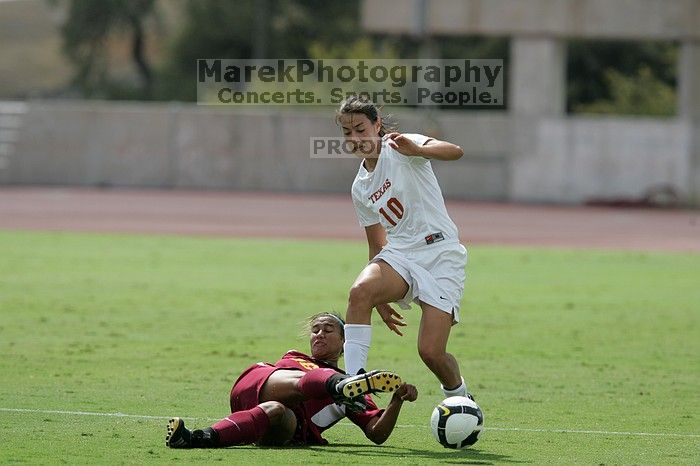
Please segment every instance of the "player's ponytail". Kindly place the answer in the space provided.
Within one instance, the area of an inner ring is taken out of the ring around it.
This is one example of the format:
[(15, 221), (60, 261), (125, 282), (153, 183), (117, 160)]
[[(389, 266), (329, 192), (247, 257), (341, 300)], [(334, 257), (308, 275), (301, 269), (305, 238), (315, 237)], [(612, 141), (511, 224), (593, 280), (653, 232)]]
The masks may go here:
[(382, 137), (387, 133), (398, 130), (398, 125), (392, 121), (391, 115), (381, 116), (380, 111), (376, 104), (366, 97), (361, 95), (352, 95), (341, 102), (340, 106), (336, 113), (335, 123), (339, 124), (340, 117), (346, 114), (356, 113), (357, 114), (364, 114), (372, 123), (376, 122), (378, 118), (381, 118), (381, 125), (379, 131), (379, 136)]

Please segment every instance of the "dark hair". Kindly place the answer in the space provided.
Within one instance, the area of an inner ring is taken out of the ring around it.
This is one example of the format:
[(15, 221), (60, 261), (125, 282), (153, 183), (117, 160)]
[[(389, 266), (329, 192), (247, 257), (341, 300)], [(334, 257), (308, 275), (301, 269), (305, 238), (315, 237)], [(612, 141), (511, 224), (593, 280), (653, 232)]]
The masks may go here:
[(312, 315), (308, 318), (305, 323), (304, 328), (304, 332), (305, 336), (308, 335), (315, 320), (321, 317), (329, 317), (333, 320), (338, 323), (339, 330), (342, 337), (345, 338), (344, 331), (344, 327), (345, 323), (343, 319), (338, 315), (334, 313), (328, 312), (323, 312)]
[[(364, 114), (374, 124), (380, 116), (380, 110), (375, 103), (365, 96), (359, 95), (352, 95), (341, 102), (340, 106), (336, 113), (335, 121), (338, 125), (340, 117), (346, 114)], [(390, 132), (398, 130), (398, 126), (391, 119), (391, 114), (381, 118), (381, 125), (379, 131), (379, 136), (381, 137)]]

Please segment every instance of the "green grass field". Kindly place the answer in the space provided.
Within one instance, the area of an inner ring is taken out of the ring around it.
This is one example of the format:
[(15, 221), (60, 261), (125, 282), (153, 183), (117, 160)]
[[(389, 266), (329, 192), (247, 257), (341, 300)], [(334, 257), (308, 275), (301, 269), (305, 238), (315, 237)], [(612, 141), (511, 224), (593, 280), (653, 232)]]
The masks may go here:
[[(276, 241), (144, 236), (0, 232), (0, 463), (231, 463), (240, 464), (335, 463), (382, 464), (471, 463), (699, 464), (700, 460), (700, 332), (700, 255), (690, 255), (483, 247), (471, 247), (462, 323), (453, 329), (450, 345), (486, 417), (487, 432), (472, 450), (446, 451), (433, 440), (428, 427), (432, 406), (442, 398), (437, 383), (415, 352), (418, 308), (405, 313), (409, 326), (402, 339), (376, 324), (369, 366), (395, 370), (419, 388), (419, 401), (405, 405), (397, 429), (384, 446), (373, 446), (347, 420), (327, 432), (328, 447), (265, 449), (250, 447), (200, 451), (169, 450), (164, 445), (166, 417), (174, 415), (189, 417), (188, 425), (204, 426), (228, 414), (228, 392), (239, 370), (258, 360), (275, 360), (289, 348), (308, 349), (307, 339), (300, 337), (300, 322), (309, 314), (330, 309), (343, 313), (347, 289), (365, 262), (365, 246), (361, 243)], [(133, 416), (90, 415), (77, 413), (125, 413)]]

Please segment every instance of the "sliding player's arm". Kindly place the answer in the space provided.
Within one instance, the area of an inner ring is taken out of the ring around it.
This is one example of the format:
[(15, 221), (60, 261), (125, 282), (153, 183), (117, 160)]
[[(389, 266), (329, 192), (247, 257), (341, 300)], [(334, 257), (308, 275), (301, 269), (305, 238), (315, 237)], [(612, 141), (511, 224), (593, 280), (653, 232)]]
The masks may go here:
[(403, 384), (393, 395), (388, 405), (381, 415), (375, 417), (370, 420), (364, 430), (366, 437), (376, 444), (382, 444), (388, 439), (394, 428), (404, 401), (414, 402), (417, 398), (417, 390), (415, 386), (408, 384)]

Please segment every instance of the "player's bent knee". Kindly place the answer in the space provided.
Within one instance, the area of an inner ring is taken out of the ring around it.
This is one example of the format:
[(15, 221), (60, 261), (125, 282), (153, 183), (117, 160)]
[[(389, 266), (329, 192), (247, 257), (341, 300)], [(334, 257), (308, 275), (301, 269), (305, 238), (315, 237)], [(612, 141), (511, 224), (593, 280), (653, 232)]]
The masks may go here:
[(283, 420), (285, 413), (286, 407), (282, 403), (275, 401), (265, 401), (267, 402), (260, 403), (259, 406), (265, 413), (270, 421), (270, 425), (276, 425)]
[(364, 282), (360, 282), (354, 284), (351, 288), (349, 294), (349, 303), (351, 307), (367, 307), (372, 306), (372, 292), (370, 288), (370, 285)]
[(425, 364), (429, 367), (439, 364), (445, 359), (446, 353), (438, 348), (433, 347), (428, 345), (420, 345), (418, 349), (419, 355)]
[[(296, 417), (293, 411), (282, 404), (277, 402), (272, 401), (259, 404), (270, 418), (270, 428), (262, 438), (258, 441), (258, 445), (271, 446), (280, 446), (288, 444), (293, 437), (297, 427), (297, 422)], [(263, 404), (267, 406), (270, 410), (270, 415)], [(274, 416), (274, 423), (272, 417), (269, 415)]]

